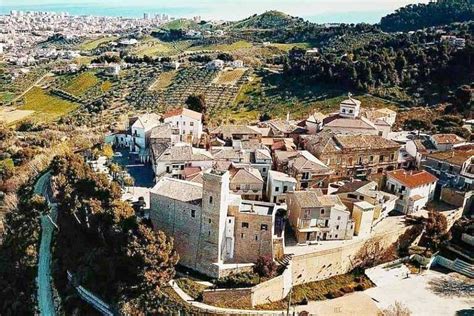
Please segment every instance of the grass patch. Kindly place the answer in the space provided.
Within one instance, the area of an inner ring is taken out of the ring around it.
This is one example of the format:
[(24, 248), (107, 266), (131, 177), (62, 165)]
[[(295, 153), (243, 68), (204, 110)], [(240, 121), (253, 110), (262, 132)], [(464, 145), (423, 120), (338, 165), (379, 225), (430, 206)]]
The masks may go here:
[(12, 101), (14, 97), (14, 94), (10, 92), (6, 91), (7, 92), (0, 92), (0, 103), (2, 104), (6, 104)]
[(24, 105), (18, 107), (18, 110), (29, 110), (37, 112), (33, 116), (35, 121), (48, 121), (56, 119), (72, 111), (77, 108), (77, 104), (60, 98), (55, 96), (50, 95), (42, 89), (38, 87), (33, 87), (23, 97), (24, 101)]
[(202, 297), (202, 292), (208, 287), (206, 286), (198, 283), (188, 278), (180, 278), (176, 280), (176, 282), (181, 289), (187, 294), (191, 297), (196, 300), (200, 300)]
[(78, 56), (80, 57), (76, 57), (74, 60), (75, 63), (80, 66), (83, 65), (89, 65), (91, 62), (95, 57), (89, 56)]
[(178, 71), (168, 71), (160, 73), (160, 74), (154, 83), (150, 86), (150, 90), (155, 91), (157, 91), (165, 89), (171, 85)]
[[(296, 304), (303, 303), (306, 299), (307, 301), (324, 300), (339, 297), (351, 292), (364, 290), (373, 287), (373, 284), (365, 274), (354, 271), (349, 273), (332, 277), (325, 280), (294, 286), (292, 292), (292, 304)], [(288, 305), (288, 297), (284, 299), (285, 300), (257, 306), (256, 309), (263, 309), (278, 310), (285, 309)]]
[(109, 37), (102, 37), (100, 38), (87, 40), (78, 46), (79, 49), (81, 50), (85, 50), (89, 51), (95, 49), (99, 46), (106, 43), (116, 40), (119, 37), (113, 36)]
[(63, 90), (68, 92), (76, 96), (80, 96), (85, 94), (88, 90), (95, 86), (99, 83), (99, 79), (95, 75), (93, 72), (83, 72), (68, 82), (62, 88)]

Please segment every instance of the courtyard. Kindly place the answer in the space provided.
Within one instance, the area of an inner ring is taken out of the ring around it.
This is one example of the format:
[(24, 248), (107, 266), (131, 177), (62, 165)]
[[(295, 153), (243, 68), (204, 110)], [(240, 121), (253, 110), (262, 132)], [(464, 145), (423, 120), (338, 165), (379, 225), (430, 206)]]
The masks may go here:
[(130, 174), (130, 176), (135, 180), (134, 187), (152, 187), (154, 184), (154, 174), (152, 169), (149, 164), (143, 163), (138, 160), (137, 155), (131, 154), (127, 148), (122, 148), (115, 151), (121, 154), (113, 157), (113, 162), (119, 165)]

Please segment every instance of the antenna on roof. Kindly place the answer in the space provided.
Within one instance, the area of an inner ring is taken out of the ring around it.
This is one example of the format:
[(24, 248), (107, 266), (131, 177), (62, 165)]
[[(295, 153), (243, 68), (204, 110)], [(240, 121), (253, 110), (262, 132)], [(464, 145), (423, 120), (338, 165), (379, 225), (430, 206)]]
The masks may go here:
[(348, 98), (351, 99), (352, 97), (352, 93), (350, 92), (348, 92)]

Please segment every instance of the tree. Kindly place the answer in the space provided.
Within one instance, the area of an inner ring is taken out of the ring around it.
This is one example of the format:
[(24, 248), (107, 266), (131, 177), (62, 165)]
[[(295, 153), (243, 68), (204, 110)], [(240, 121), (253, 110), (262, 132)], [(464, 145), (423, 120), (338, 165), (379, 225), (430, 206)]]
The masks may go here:
[[(179, 257), (173, 247), (173, 240), (165, 235), (162, 231), (155, 231), (143, 224), (140, 224), (136, 232), (131, 235), (127, 247), (127, 256), (132, 259), (132, 263), (138, 270), (139, 297), (132, 301), (133, 308), (155, 314), (160, 312), (160, 306), (163, 300), (163, 295), (161, 291), (174, 276), (175, 272), (175, 265), (178, 263)], [(130, 304), (123, 302), (122, 308), (130, 308)]]
[(440, 244), (445, 241), (449, 239), (449, 234), (447, 230), (448, 225), (446, 217), (442, 214), (434, 210), (428, 212), (428, 217), (425, 224), (425, 233), (424, 235), (427, 241), (427, 249), (429, 248), (434, 251), (438, 250)]
[(113, 158), (114, 152), (111, 145), (109, 144), (104, 144), (102, 150), (102, 154), (109, 159)]
[(404, 130), (417, 130), (418, 132), (423, 131), (428, 131), (432, 130), (433, 126), (431, 122), (427, 119), (418, 119), (414, 118), (416, 119), (411, 119), (405, 120), (404, 125)]
[(275, 274), (277, 270), (277, 266), (272, 257), (268, 255), (266, 256), (262, 256), (258, 257), (254, 267), (254, 272), (258, 274), (259, 274), (260, 277), (269, 278), (270, 278), (275, 275)]
[(204, 95), (200, 94), (202, 95), (191, 95), (186, 99), (185, 104), (187, 105), (188, 109), (198, 112), (203, 113), (205, 113), (207, 109)]

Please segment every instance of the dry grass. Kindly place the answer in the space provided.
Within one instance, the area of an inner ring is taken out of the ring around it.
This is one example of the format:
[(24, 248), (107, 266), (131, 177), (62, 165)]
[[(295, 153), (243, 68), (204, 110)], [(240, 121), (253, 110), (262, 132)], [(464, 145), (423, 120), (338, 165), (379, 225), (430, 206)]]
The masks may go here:
[(221, 71), (213, 81), (213, 82), (217, 84), (228, 85), (233, 85), (242, 77), (246, 70), (247, 69), (233, 69), (231, 70), (227, 70)]
[(177, 71), (168, 71), (160, 74), (154, 83), (150, 86), (149, 90), (154, 91), (164, 90), (165, 89), (170, 86), (177, 73)]
[(5, 124), (10, 124), (20, 120), (24, 119), (34, 113), (34, 111), (28, 110), (21, 110), (4, 108), (0, 110), (0, 121), (3, 121), (7, 123)]
[[(325, 280), (294, 286), (292, 292), (292, 304), (296, 304), (300, 303), (304, 300), (312, 301), (319, 300), (325, 300), (329, 298), (337, 297), (358, 290), (363, 290), (372, 287), (373, 283), (368, 278), (365, 274), (360, 274), (353, 272), (346, 274), (335, 276)], [(256, 309), (261, 309), (278, 310), (285, 309), (288, 305), (288, 297), (284, 299), (284, 300), (257, 306)]]

